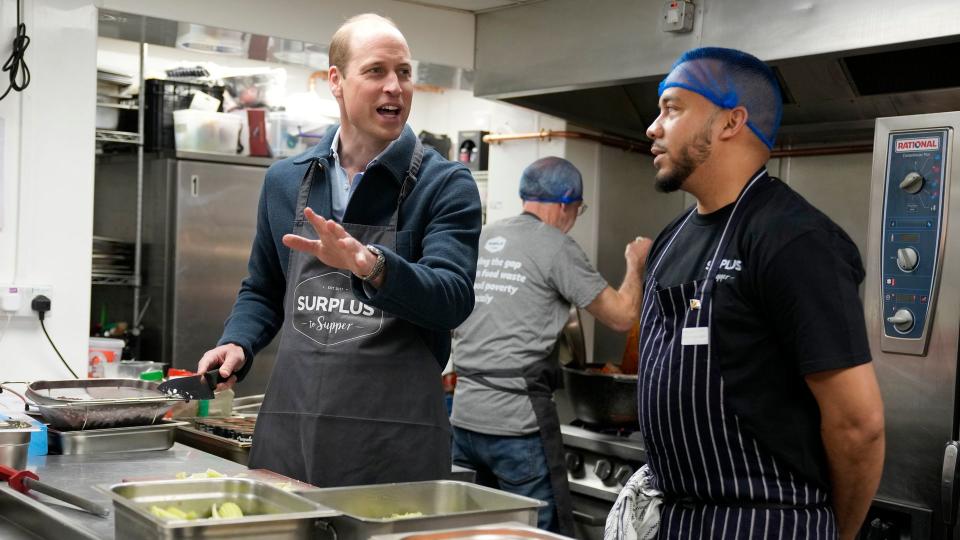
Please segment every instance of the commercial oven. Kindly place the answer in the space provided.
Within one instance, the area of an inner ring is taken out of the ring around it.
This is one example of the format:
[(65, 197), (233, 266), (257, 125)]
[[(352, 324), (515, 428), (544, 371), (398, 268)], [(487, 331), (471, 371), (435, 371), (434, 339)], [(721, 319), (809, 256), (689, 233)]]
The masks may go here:
[(875, 129), (866, 281), (864, 301), (870, 345), (884, 400), (886, 424), (886, 460), (878, 495), (867, 521), (867, 529), (874, 538), (958, 539), (955, 523), (960, 496), (957, 485), (960, 442), (960, 398), (958, 372), (958, 329), (960, 325), (960, 169), (954, 161), (960, 151), (960, 112), (877, 119)]

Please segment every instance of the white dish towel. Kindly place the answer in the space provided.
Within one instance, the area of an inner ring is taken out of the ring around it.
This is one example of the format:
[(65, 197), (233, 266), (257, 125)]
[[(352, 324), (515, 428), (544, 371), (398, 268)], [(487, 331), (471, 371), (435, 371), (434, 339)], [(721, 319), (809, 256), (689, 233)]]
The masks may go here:
[(644, 465), (630, 478), (619, 494), (618, 498), (607, 517), (604, 534), (604, 540), (654, 540), (657, 536), (660, 520), (660, 512), (663, 501), (662, 492), (652, 487), (652, 481), (653, 475), (648, 466)]

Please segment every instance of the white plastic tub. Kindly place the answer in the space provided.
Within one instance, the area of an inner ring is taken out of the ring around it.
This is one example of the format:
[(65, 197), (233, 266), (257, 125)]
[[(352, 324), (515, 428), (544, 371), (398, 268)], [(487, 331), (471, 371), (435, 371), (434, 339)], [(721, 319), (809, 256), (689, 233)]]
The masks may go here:
[(174, 119), (175, 146), (178, 151), (196, 151), (236, 155), (243, 125), (242, 119), (236, 115), (189, 109), (173, 111)]
[(88, 378), (113, 378), (117, 376), (117, 371), (121, 358), (125, 342), (121, 339), (91, 337), (89, 340), (89, 351)]

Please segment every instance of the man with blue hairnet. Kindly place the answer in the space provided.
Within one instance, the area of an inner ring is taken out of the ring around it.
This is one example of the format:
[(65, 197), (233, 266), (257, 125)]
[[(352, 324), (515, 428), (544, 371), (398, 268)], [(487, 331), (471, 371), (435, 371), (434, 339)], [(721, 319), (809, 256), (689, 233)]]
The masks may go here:
[[(661, 191), (685, 190), (698, 202), (666, 227), (654, 242), (647, 264), (641, 318), (638, 393), (639, 417), (648, 458), (647, 465), (628, 483), (608, 520), (608, 536), (650, 538), (659, 504), (659, 538), (855, 538), (878, 485), (883, 463), (883, 409), (870, 357), (858, 287), (865, 274), (857, 248), (844, 231), (766, 169), (781, 117), (781, 95), (773, 73), (761, 60), (740, 51), (702, 47), (683, 54), (660, 85), (659, 115), (649, 127), (657, 186)], [(618, 522), (617, 509), (638, 512), (633, 523)], [(646, 515), (636, 509), (648, 503)]]
[(549, 502), (539, 515), (539, 527), (573, 535), (573, 518), (557, 412), (551, 396), (558, 384), (560, 367), (555, 354), (558, 337), (568, 317), (571, 304), (584, 308), (610, 328), (624, 333), (635, 325), (641, 300), (640, 279), (651, 240), (638, 238), (625, 247), (626, 274), (619, 290), (614, 290), (590, 264), (585, 254), (568, 233), (587, 206), (583, 203), (581, 174), (571, 162), (557, 157), (546, 157), (532, 163), (522, 172), (520, 187), (524, 213), (489, 225), (482, 230), (475, 287), (476, 303), (472, 315), (455, 331), (453, 361), (458, 378), (451, 419), (454, 429), (453, 463), (476, 470), (479, 483)]

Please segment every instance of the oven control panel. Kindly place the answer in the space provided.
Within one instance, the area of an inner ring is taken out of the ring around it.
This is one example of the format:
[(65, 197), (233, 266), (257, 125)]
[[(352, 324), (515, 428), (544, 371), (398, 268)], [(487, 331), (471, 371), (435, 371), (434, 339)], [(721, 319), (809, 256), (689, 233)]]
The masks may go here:
[(941, 266), (945, 217), (945, 191), (950, 188), (946, 178), (952, 129), (944, 128), (892, 132), (888, 136), (880, 269), (883, 336), (886, 343), (896, 340), (896, 351), (920, 355), (925, 354), (930, 319), (933, 313), (939, 270)]
[(643, 463), (639, 461), (625, 460), (618, 457), (597, 453), (587, 450), (566, 447), (565, 452), (565, 459), (571, 491), (585, 495), (604, 499), (611, 502), (615, 502), (619, 492), (633, 474)]

